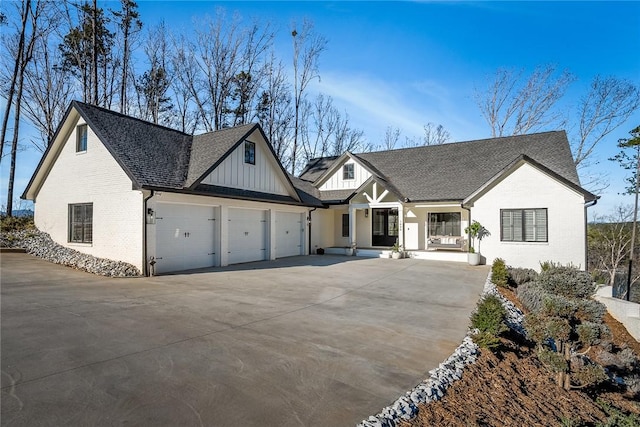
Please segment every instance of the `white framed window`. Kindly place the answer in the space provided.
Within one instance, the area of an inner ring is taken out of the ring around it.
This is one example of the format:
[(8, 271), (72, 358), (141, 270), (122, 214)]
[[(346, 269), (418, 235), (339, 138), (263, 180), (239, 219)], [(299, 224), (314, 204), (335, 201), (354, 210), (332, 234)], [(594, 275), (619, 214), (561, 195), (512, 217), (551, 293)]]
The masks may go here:
[(83, 152), (87, 151), (87, 133), (88, 129), (86, 124), (82, 124), (77, 126), (76, 131), (76, 152)]
[(83, 203), (81, 204), (69, 204), (69, 213), (68, 217), (69, 223), (69, 242), (80, 243), (92, 243), (92, 225), (93, 203)]
[(501, 241), (514, 242), (548, 242), (548, 217), (546, 208), (537, 208), (535, 209), (502, 209), (500, 214), (501, 216)]
[(355, 179), (354, 167), (354, 163), (348, 163), (343, 165), (343, 180), (351, 180)]

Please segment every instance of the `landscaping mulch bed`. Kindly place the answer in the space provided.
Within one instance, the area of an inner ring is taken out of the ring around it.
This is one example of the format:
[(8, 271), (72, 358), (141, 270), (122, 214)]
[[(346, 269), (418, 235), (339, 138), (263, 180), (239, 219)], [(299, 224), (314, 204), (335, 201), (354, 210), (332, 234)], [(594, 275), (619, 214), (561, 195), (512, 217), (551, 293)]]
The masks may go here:
[[(513, 332), (502, 339), (502, 345), (495, 354), (488, 350), (482, 349), (476, 363), (465, 368), (462, 379), (451, 386), (440, 401), (419, 406), (419, 413), (412, 421), (399, 424), (405, 427), (432, 426), (576, 426), (594, 426), (609, 419), (600, 402), (605, 402), (628, 414), (640, 414), (640, 404), (636, 397), (607, 385), (592, 389), (567, 391), (556, 385), (553, 377), (538, 360), (531, 344)], [(640, 355), (640, 344), (630, 336), (622, 325), (607, 314), (604, 321), (612, 332), (614, 346), (621, 348), (627, 346)], [(514, 293), (510, 290), (500, 289), (504, 296), (522, 308)]]

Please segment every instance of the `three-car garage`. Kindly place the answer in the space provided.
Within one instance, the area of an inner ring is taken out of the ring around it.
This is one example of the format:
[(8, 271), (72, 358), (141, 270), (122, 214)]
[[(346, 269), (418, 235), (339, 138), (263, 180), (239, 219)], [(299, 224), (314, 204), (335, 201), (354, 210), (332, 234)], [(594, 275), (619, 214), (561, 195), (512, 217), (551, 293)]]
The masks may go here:
[(305, 255), (306, 239), (306, 211), (302, 208), (295, 210), (283, 210), (277, 206), (262, 209), (236, 206), (194, 204), (190, 203), (156, 202), (153, 223), (147, 224), (148, 235), (149, 258), (154, 260), (154, 272), (158, 274), (191, 269), (221, 266), (301, 255)]

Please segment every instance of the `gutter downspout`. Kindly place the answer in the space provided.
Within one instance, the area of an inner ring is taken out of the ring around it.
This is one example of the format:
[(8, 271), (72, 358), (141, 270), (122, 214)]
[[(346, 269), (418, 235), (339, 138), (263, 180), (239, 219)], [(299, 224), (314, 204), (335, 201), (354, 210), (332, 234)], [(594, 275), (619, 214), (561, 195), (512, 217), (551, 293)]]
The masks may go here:
[(308, 231), (309, 235), (308, 240), (308, 255), (311, 255), (311, 227), (312, 229), (311, 213), (316, 210), (317, 210), (317, 207), (312, 208), (314, 209), (309, 210), (308, 219)]
[(151, 190), (148, 197), (143, 198), (143, 225), (144, 229), (143, 236), (143, 275), (148, 278), (149, 274), (149, 269), (147, 259), (147, 231), (148, 225), (146, 220), (147, 214), (147, 202), (155, 195), (154, 190)]
[(584, 270), (587, 271), (588, 269), (588, 221), (587, 210), (588, 208), (596, 205), (599, 198), (599, 196), (598, 196), (593, 200), (584, 204), (584, 209), (585, 237), (585, 266)]

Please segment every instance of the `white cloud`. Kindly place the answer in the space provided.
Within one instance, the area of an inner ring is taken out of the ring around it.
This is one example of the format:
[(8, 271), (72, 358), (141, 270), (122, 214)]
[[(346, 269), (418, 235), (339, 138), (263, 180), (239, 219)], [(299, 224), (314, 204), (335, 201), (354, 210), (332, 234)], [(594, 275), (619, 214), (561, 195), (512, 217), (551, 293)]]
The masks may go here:
[(345, 74), (333, 72), (323, 72), (319, 83), (314, 84), (312, 90), (323, 93), (332, 97), (335, 105), (342, 108), (349, 114), (353, 126), (364, 130), (367, 137), (373, 144), (380, 143), (387, 126), (396, 127), (401, 130), (403, 137), (418, 137), (423, 135), (423, 126), (430, 122), (443, 125), (452, 134), (452, 140), (474, 139), (478, 135), (470, 135), (477, 127), (463, 110), (469, 109), (469, 101), (455, 99), (455, 92), (435, 80), (391, 82), (367, 74)]

